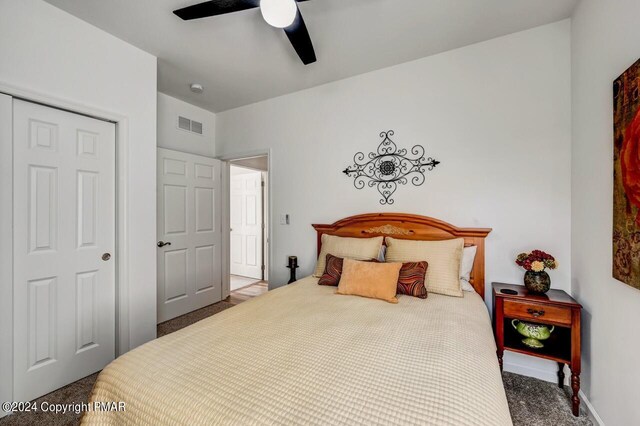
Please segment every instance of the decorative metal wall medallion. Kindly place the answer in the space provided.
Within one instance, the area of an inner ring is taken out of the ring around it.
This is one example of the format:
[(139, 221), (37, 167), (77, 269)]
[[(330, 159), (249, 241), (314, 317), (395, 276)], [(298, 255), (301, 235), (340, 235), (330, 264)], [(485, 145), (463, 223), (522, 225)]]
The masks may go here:
[(372, 187), (376, 186), (378, 191), (381, 195), (380, 203), (391, 205), (395, 201), (391, 198), (397, 189), (398, 185), (405, 185), (410, 181), (415, 187), (423, 184), (425, 180), (425, 172), (433, 170), (440, 162), (431, 157), (425, 158), (425, 148), (417, 144), (412, 147), (410, 153), (405, 149), (398, 149), (396, 145), (391, 138), (394, 134), (393, 129), (379, 134), (382, 140), (376, 152), (372, 152), (367, 155), (361, 152), (356, 153), (354, 157), (354, 164), (343, 171), (347, 176), (354, 178), (354, 186), (358, 189), (362, 189), (366, 186)]

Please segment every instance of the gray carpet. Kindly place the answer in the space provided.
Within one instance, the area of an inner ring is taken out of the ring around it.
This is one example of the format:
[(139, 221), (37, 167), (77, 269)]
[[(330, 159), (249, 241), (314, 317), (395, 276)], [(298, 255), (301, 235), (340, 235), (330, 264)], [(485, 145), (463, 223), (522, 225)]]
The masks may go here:
[(591, 426), (592, 422), (588, 418), (582, 402), (581, 404), (580, 417), (576, 418), (571, 414), (570, 387), (560, 389), (557, 384), (506, 372), (502, 375), (510, 410), (514, 425), (539, 426), (575, 425), (586, 426)]
[[(15, 413), (0, 419), (0, 426), (18, 426), (45, 425), (58, 426), (79, 424), (82, 413), (69, 412), (61, 414), (46, 413), (40, 411), (32, 412)], [(46, 395), (36, 400), (39, 407), (42, 402), (60, 404), (70, 404), (87, 402), (98, 373), (96, 373)], [(157, 325), (157, 336), (161, 337), (181, 329), (229, 308), (235, 306), (225, 300)]]
[(229, 308), (235, 306), (227, 301), (222, 301), (217, 303), (173, 319), (162, 323), (158, 324), (157, 329), (157, 336), (161, 337), (181, 329)]
[[(504, 373), (503, 379), (513, 421), (515, 426), (537, 426), (592, 425), (582, 409), (580, 418), (572, 417), (569, 399), (568, 389), (561, 390), (554, 384), (510, 373)], [(0, 426), (13, 426), (48, 425), (54, 426), (69, 425), (78, 425), (82, 413), (74, 413), (54, 414), (39, 412), (33, 413), (16, 413), (0, 419)], [(97, 375), (96, 373), (40, 398), (35, 401), (41, 403), (45, 401), (52, 403), (69, 404), (87, 402)], [(158, 338), (171, 333), (231, 307), (235, 305), (223, 301), (163, 323), (159, 324), (157, 330)]]

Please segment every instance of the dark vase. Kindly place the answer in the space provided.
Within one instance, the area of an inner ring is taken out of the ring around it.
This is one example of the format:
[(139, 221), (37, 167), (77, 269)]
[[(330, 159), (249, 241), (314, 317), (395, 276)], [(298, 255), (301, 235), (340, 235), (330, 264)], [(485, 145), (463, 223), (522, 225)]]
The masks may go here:
[(533, 271), (526, 271), (524, 278), (524, 282), (525, 286), (529, 292), (543, 294), (547, 292), (550, 288), (550, 277), (546, 271), (537, 272)]

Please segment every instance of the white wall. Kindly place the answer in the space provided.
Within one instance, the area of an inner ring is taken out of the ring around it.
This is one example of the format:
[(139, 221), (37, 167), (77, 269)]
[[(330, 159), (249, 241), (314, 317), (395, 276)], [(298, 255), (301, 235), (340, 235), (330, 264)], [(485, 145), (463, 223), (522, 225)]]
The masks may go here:
[(639, 358), (640, 292), (612, 278), (613, 125), (612, 82), (640, 57), (640, 32), (638, 26), (640, 3), (636, 0), (618, 0), (612, 1), (582, 0), (575, 11), (572, 23), (572, 82), (573, 104), (572, 193), (572, 290), (584, 307), (583, 322), (583, 363), (582, 388), (604, 422), (609, 425), (625, 425), (640, 424), (640, 405), (637, 401), (637, 391), (640, 380)]
[(129, 261), (129, 317), (128, 344), (133, 348), (156, 336), (156, 164), (156, 58), (40, 0), (0, 0), (0, 85), (9, 85), (75, 105), (81, 105), (126, 117), (127, 133), (127, 145), (122, 148), (126, 150), (129, 158), (126, 208), (128, 212), (126, 225), (129, 233), (127, 244), (128, 257), (119, 261)]
[[(157, 136), (158, 147), (165, 148), (198, 155), (213, 157), (215, 148), (214, 140), (215, 136), (215, 114), (213, 113), (162, 93), (158, 93), (158, 108)], [(203, 134), (200, 135), (182, 130), (177, 127), (177, 116), (180, 115), (199, 122), (203, 123)]]
[[(494, 228), (487, 241), (487, 300), (491, 281), (522, 282), (523, 273), (513, 262), (518, 252), (536, 248), (547, 250), (558, 257), (561, 267), (551, 273), (554, 288), (570, 289), (570, 24), (567, 20), (541, 27), (229, 111), (217, 114), (216, 155), (228, 155), (272, 148), (273, 258), (270, 285), (287, 283), (286, 255), (299, 255), (301, 267), (299, 276), (310, 274), (315, 264), (316, 246), (312, 223), (330, 223), (346, 216), (369, 212), (408, 212), (440, 218), (459, 226)], [(428, 154), (443, 162), (428, 177), (423, 187), (399, 187), (393, 206), (381, 206), (376, 189), (355, 190), (352, 180), (341, 173), (359, 150), (368, 153), (378, 147), (380, 131), (395, 129), (395, 141), (402, 147), (424, 144)], [(554, 363), (511, 356), (504, 360), (516, 370), (518, 364), (535, 370), (525, 372), (554, 380)], [(278, 225), (279, 214), (291, 214), (291, 226)]]

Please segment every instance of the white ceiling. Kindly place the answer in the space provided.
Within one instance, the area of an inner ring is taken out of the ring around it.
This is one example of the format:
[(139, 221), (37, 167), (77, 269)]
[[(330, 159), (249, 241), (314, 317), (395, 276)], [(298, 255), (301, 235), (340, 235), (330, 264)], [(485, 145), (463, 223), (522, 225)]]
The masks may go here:
[[(314, 0), (299, 4), (314, 44), (318, 59), (317, 63), (307, 66), (301, 63), (282, 30), (274, 29), (264, 22), (258, 9), (187, 22), (181, 20), (171, 13), (175, 9), (196, 3), (200, 0), (46, 0), (51, 3), (158, 57), (158, 90), (214, 112), (225, 110), (401, 63), (563, 19), (569, 17), (578, 0)], [(192, 81), (205, 85), (205, 93), (201, 95), (191, 93), (188, 86)]]

